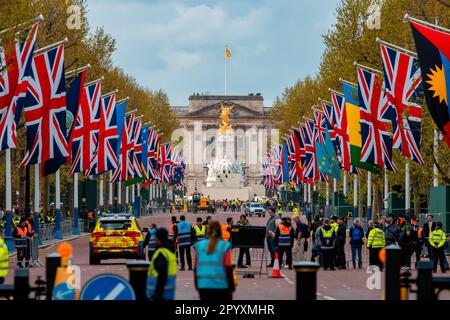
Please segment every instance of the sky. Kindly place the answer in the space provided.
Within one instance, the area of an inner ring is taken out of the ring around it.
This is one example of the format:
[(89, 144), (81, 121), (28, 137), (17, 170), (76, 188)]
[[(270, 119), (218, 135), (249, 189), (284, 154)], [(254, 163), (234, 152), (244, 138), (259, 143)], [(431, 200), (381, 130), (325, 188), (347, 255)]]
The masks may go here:
[(266, 106), (270, 106), (276, 97), (281, 95), (285, 88), (292, 85), (299, 79), (317, 72), (324, 48), (322, 37), (332, 26), (335, 21), (334, 12), (339, 0), (209, 0), (88, 0), (88, 17), (91, 27), (102, 27), (117, 40), (117, 50), (113, 56), (113, 62), (129, 74), (135, 77), (140, 84), (153, 90), (163, 89), (168, 94), (171, 105), (180, 106), (187, 105), (189, 95), (196, 93), (224, 94), (224, 77), (225, 44), (233, 56), (227, 60), (227, 94), (246, 95), (252, 93), (261, 93), (264, 97)]

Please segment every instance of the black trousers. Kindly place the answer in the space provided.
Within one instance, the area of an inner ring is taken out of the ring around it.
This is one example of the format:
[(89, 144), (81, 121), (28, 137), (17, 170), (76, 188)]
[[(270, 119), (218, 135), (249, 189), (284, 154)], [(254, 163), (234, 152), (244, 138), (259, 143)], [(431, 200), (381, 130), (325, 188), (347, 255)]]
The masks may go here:
[(446, 259), (445, 254), (444, 248), (443, 247), (439, 248), (436, 248), (432, 247), (431, 252), (431, 256), (434, 266), (434, 272), (437, 272), (438, 260), (441, 268), (441, 270), (444, 274), (446, 272), (445, 259)]
[(278, 247), (279, 258), (280, 264), (280, 268), (283, 264), (283, 256), (285, 252), (286, 254), (286, 264), (290, 267), (292, 267), (292, 248), (290, 247), (284, 247), (280, 246), (282, 247)]
[(321, 251), (323, 266), (325, 270), (329, 268), (334, 269), (335, 265), (336, 251), (333, 249), (322, 249)]
[(339, 246), (337, 247), (336, 262), (336, 267), (346, 268), (346, 258), (345, 253), (344, 246)]
[(199, 291), (200, 300), (219, 301), (229, 300), (233, 300), (231, 291), (227, 289), (201, 289), (197, 290)]
[(383, 265), (380, 259), (379, 258), (379, 253), (381, 249), (382, 248), (370, 248), (369, 251), (369, 265), (374, 265), (379, 267), (381, 271), (382, 269), (383, 271)]
[(251, 265), (250, 250), (249, 248), (240, 248), (239, 253), (238, 262), (238, 266), (242, 266), (243, 265), (243, 261), (244, 255), (245, 254), (246, 265)]
[(179, 253), (181, 264), (181, 268), (184, 268), (185, 266), (185, 253), (186, 255), (187, 263), (189, 268), (191, 269), (192, 267), (191, 247), (191, 245), (187, 246), (179, 246)]

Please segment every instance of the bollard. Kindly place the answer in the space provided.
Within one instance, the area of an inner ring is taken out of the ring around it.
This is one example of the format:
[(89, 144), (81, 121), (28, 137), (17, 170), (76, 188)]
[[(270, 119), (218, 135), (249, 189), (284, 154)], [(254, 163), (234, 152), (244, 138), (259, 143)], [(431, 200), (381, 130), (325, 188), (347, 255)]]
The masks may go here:
[(25, 301), (29, 299), (30, 288), (29, 281), (29, 270), (27, 269), (17, 269), (15, 273), (14, 282), (14, 292), (13, 296), (15, 301)]
[(138, 300), (147, 300), (146, 292), (147, 280), (147, 276), (150, 263), (145, 261), (132, 261), (127, 263), (127, 267), (129, 271), (129, 281), (135, 292), (136, 298)]
[(434, 291), (432, 281), (433, 276), (432, 273), (434, 266), (433, 262), (429, 261), (419, 261), (417, 265), (418, 274), (417, 279), (417, 300), (425, 300), (430, 301), (435, 299)]
[(55, 228), (54, 235), (55, 239), (59, 239), (60, 241), (63, 237), (62, 235), (61, 224), (61, 215), (62, 215), (60, 210), (58, 209), (57, 208), (55, 215)]
[(400, 295), (400, 280), (401, 258), (401, 248), (397, 245), (390, 245), (386, 247), (386, 257), (385, 280), (385, 291), (386, 289), (385, 298), (387, 300), (392, 300), (399, 301), (401, 296)]
[(46, 258), (46, 280), (47, 284), (46, 299), (48, 300), (52, 300), (52, 294), (56, 276), (57, 269), (61, 266), (61, 256), (57, 253), (51, 253), (53, 254), (49, 254)]
[(77, 207), (74, 207), (73, 218), (73, 235), (80, 235), (79, 222), (79, 211)]
[(306, 261), (304, 262), (298, 262), (293, 265), (295, 269), (296, 273), (296, 300), (303, 302), (312, 301), (316, 301), (317, 277), (317, 272), (321, 266), (316, 263)]

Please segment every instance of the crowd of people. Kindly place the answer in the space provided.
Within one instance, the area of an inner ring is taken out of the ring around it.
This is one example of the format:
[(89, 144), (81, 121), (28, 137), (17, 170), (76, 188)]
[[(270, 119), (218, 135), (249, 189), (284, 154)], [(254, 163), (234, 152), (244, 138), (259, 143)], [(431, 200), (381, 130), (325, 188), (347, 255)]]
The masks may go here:
[[(310, 260), (318, 262), (324, 270), (346, 269), (348, 260), (354, 269), (361, 269), (363, 265), (362, 252), (365, 245), (369, 252), (369, 265), (378, 267), (382, 270), (384, 265), (380, 259), (380, 251), (387, 246), (395, 244), (401, 248), (401, 262), (403, 268), (411, 268), (412, 259), (415, 254), (415, 267), (422, 258), (427, 257), (434, 262), (435, 273), (439, 264), (444, 274), (448, 268), (448, 262), (445, 256), (445, 250), (447, 246), (447, 236), (442, 229), (442, 222), (434, 222), (432, 214), (427, 216), (427, 221), (423, 226), (419, 226), (419, 220), (414, 216), (409, 222), (404, 218), (395, 219), (394, 215), (390, 214), (369, 221), (365, 227), (359, 218), (355, 218), (350, 225), (347, 217), (341, 217), (333, 216), (329, 218), (317, 215), (311, 221), (304, 216), (294, 212), (292, 219), (280, 215), (274, 208), (269, 208), (269, 219), (266, 225), (266, 234), (267, 246), (271, 255), (271, 263), (267, 266), (272, 268), (276, 251), (281, 263), (286, 255), (286, 266), (292, 269), (292, 261), (298, 261), (307, 260), (308, 243), (311, 244)], [(349, 244), (351, 259), (347, 260), (346, 244)]]

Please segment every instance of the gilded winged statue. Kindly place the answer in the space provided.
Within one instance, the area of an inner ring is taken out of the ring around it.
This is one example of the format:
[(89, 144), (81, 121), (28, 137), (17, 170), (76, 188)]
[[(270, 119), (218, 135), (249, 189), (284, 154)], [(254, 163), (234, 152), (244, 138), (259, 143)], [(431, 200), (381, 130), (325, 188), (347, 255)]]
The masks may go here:
[(230, 119), (230, 115), (233, 109), (234, 109), (234, 105), (227, 107), (225, 107), (222, 103), (221, 105), (221, 114), (219, 118), (222, 120), (222, 124), (219, 129), (220, 134), (230, 133), (232, 130), (232, 128), (230, 124), (229, 125)]

